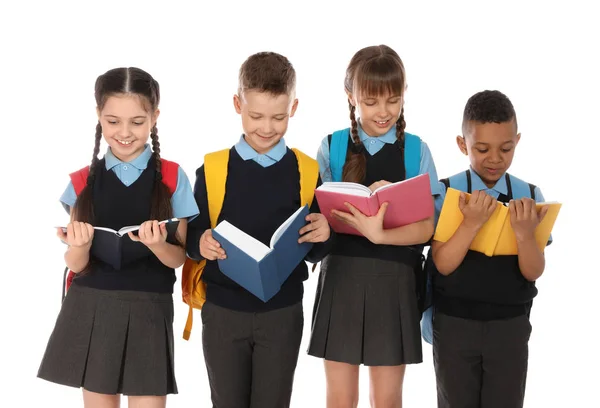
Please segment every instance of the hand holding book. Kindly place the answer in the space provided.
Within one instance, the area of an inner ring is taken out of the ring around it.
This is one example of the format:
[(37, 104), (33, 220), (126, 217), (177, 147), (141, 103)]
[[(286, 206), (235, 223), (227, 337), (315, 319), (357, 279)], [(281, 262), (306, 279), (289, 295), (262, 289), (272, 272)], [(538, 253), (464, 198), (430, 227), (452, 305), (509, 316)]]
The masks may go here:
[(57, 236), (70, 247), (84, 248), (88, 250), (91, 248), (94, 232), (94, 227), (87, 223), (74, 221), (66, 226), (68, 227), (57, 227)]
[(130, 239), (135, 242), (141, 242), (149, 248), (151, 248), (155, 246), (166, 242), (168, 234), (166, 223), (160, 223), (156, 220), (143, 222), (137, 231), (137, 236), (131, 231), (127, 232)]
[(351, 227), (372, 242), (377, 244), (380, 240), (380, 238), (384, 232), (384, 222), (385, 214), (388, 206), (388, 202), (382, 204), (375, 216), (366, 216), (355, 207), (348, 203), (344, 203), (349, 212), (345, 212), (337, 210), (332, 210), (331, 213), (335, 219)]
[(549, 206), (545, 205), (538, 210), (536, 206), (536, 202), (530, 198), (523, 198), (519, 200), (511, 200), (509, 204), (510, 220), (517, 242), (523, 241), (530, 238), (535, 238), (535, 230), (542, 221), (549, 210)]
[(489, 219), (496, 209), (497, 205), (497, 200), (483, 191), (475, 190), (469, 198), (466, 193), (462, 192), (460, 194), (458, 206), (464, 217), (463, 225), (468, 228), (475, 230), (479, 230)]

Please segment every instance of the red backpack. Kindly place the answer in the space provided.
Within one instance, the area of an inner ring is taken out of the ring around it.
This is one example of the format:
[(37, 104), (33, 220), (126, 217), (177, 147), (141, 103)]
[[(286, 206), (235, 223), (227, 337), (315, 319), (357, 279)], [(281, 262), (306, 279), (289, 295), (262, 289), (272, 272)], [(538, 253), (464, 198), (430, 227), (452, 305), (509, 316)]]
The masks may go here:
[[(162, 181), (167, 187), (171, 195), (176, 191), (177, 186), (179, 166), (177, 163), (161, 158), (161, 165)], [(89, 173), (89, 166), (87, 166), (75, 172), (70, 174), (70, 178), (77, 196), (78, 196), (83, 189), (87, 184), (87, 180)], [(74, 278), (75, 274), (66, 267), (63, 274), (62, 297), (63, 300)]]

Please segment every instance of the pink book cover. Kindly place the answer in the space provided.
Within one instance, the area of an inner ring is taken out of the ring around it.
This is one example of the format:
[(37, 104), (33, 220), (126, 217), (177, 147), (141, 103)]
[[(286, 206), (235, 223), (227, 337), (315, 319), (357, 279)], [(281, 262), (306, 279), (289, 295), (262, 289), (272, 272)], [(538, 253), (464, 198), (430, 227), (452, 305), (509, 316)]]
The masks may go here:
[(368, 187), (353, 183), (325, 183), (314, 192), (321, 211), (326, 217), (331, 227), (338, 233), (361, 235), (357, 230), (335, 219), (331, 214), (331, 210), (335, 209), (340, 211), (349, 212), (343, 203), (350, 203), (367, 216), (373, 216), (377, 214), (381, 204), (388, 201), (388, 206), (384, 220), (384, 229), (396, 228), (426, 219), (433, 215), (434, 211), (433, 198), (431, 194), (429, 174), (423, 174), (413, 178), (381, 187), (371, 194)]

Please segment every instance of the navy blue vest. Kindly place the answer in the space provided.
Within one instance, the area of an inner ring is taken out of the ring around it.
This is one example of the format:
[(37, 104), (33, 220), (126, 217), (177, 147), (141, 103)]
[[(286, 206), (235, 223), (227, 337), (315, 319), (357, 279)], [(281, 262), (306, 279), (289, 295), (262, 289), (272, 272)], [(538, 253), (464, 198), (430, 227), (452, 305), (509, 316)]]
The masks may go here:
[[(129, 186), (123, 184), (112, 170), (106, 170), (104, 158), (98, 165), (93, 187), (94, 225), (111, 228), (116, 230), (129, 225), (138, 225), (150, 219), (151, 198), (155, 175), (156, 165), (154, 160), (150, 159), (147, 167), (136, 181)], [(156, 256), (150, 253), (147, 257), (129, 264), (118, 271), (92, 256), (88, 270), (76, 276), (74, 280), (76, 284), (99, 289), (112, 290), (127, 290), (166, 293), (172, 293), (175, 280), (175, 271), (161, 263)]]

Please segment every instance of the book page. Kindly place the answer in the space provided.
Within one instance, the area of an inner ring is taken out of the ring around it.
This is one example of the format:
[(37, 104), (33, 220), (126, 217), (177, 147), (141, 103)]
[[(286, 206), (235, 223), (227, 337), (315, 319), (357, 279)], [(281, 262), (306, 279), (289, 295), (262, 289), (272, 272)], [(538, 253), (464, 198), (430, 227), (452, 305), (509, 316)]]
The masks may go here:
[[(137, 225), (133, 226), (127, 226), (123, 227), (117, 232), (116, 233), (121, 236), (123, 236), (130, 232), (133, 232), (138, 231), (141, 226), (142, 225)], [(159, 225), (176, 221), (178, 221), (178, 219), (176, 218), (172, 218), (172, 219), (160, 221)], [(112, 231), (114, 230), (109, 230)]]
[(362, 184), (349, 182), (324, 182), (317, 190), (334, 192), (342, 194), (354, 195), (357, 196), (368, 197), (372, 195), (372, 193), (370, 189)]
[(304, 207), (301, 207), (297, 210), (285, 221), (278, 228), (273, 235), (271, 239), (270, 244), (271, 248), (274, 248), (275, 244), (278, 240), (285, 232), (290, 224), (295, 220), (299, 213), (301, 213), (306, 206), (302, 206)]
[(238, 248), (257, 261), (262, 260), (271, 250), (271, 249), (258, 240), (242, 231), (228, 222), (227, 221), (223, 221), (214, 229), (220, 234), (227, 239), (230, 243)]

